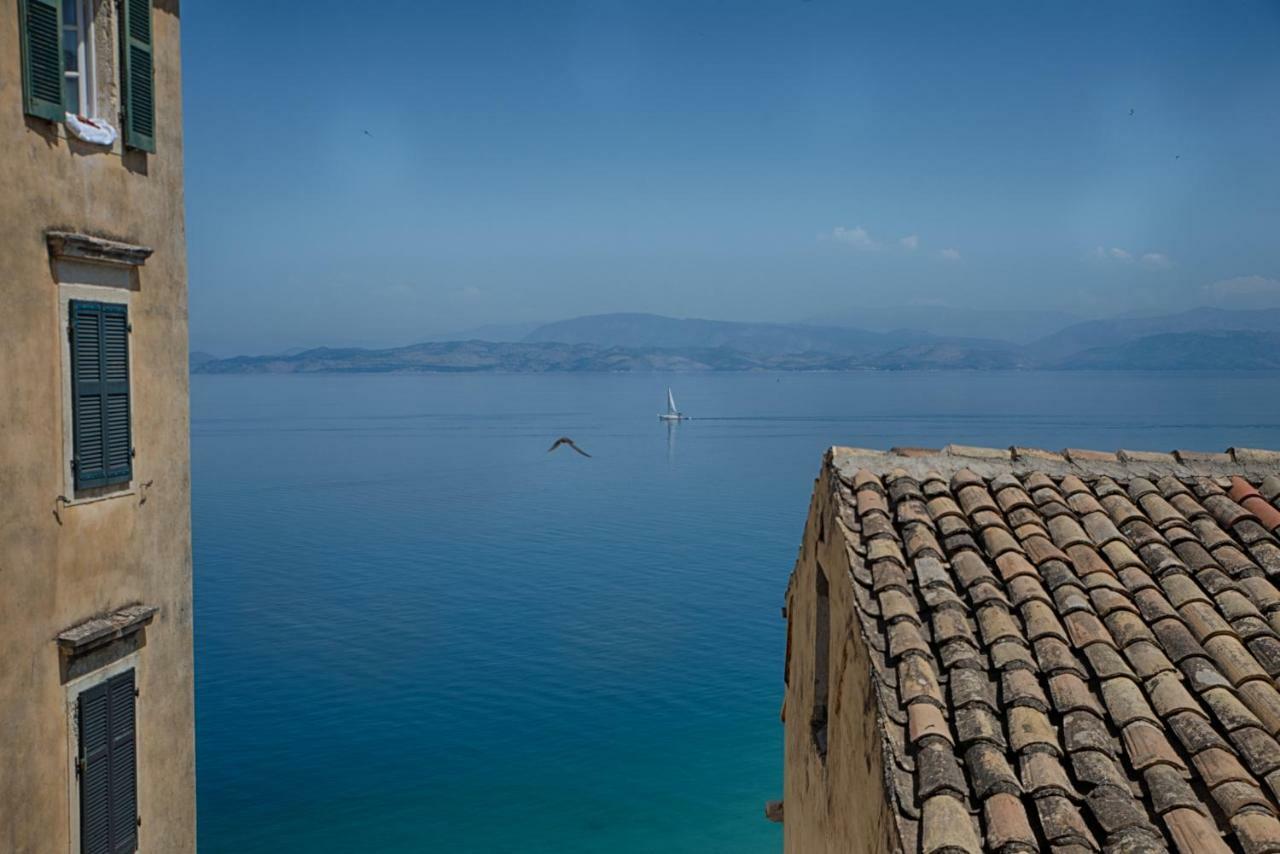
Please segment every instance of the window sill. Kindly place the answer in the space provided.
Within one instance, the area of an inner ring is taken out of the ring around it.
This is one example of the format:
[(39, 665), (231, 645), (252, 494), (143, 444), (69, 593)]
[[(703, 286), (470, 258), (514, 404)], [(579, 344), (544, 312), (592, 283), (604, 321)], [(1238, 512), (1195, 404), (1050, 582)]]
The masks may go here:
[[(70, 498), (62, 497), (61, 502), (64, 507), (74, 507), (107, 501), (118, 498), (138, 495), (138, 491), (130, 484), (119, 489), (101, 494), (87, 494)], [(106, 490), (111, 487), (101, 487)]]

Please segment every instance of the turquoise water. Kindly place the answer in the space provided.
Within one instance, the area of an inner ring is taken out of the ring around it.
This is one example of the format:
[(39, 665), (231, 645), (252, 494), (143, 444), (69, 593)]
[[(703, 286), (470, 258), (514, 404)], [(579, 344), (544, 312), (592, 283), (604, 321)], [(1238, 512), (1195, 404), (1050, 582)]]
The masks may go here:
[[(858, 373), (833, 374), (193, 377), (192, 388), (193, 517), (195, 548), (199, 845), (204, 854), (274, 852), (777, 852), (782, 834), (762, 817), (763, 803), (781, 794), (782, 599), (822, 452), (833, 442), (866, 446), (964, 444), (1219, 449), (1232, 445), (1280, 447), (1280, 378), (1273, 374)], [(669, 383), (695, 420), (669, 428), (656, 421)], [(593, 458), (545, 448), (559, 435), (571, 435)]]

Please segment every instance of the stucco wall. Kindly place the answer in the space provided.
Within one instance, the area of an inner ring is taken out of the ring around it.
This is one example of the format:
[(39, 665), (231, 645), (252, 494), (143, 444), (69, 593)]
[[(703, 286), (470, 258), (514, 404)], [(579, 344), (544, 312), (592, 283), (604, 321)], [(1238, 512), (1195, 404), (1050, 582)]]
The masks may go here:
[[(138, 760), (141, 851), (193, 852), (195, 818), (187, 380), (187, 284), (183, 206), (178, 2), (157, 0), (154, 18), (157, 153), (125, 152), (119, 142), (111, 152), (66, 139), (63, 127), (23, 116), (17, 3), (0, 6), (0, 392), (0, 698), (5, 709), (0, 716), (0, 850), (17, 854), (70, 851), (74, 811), (64, 690), (54, 638), (60, 630), (135, 601), (160, 606), (138, 655)], [(65, 491), (63, 361), (66, 332), (59, 318), (59, 290), (44, 237), (50, 227), (108, 236), (154, 248), (130, 291), (134, 482), (152, 486), (93, 502), (61, 506), (57, 500)]]
[[(787, 605), (790, 654), (785, 709), (784, 850), (793, 854), (857, 853), (898, 851), (897, 834), (884, 782), (884, 762), (876, 719), (876, 704), (867, 647), (855, 619), (847, 536), (833, 496), (838, 484), (825, 465), (815, 487), (800, 554), (788, 588)], [(815, 650), (817, 602), (815, 575), (819, 562), (828, 579), (831, 634), (828, 686), (828, 751), (824, 762), (815, 748), (811, 724), (815, 695)]]

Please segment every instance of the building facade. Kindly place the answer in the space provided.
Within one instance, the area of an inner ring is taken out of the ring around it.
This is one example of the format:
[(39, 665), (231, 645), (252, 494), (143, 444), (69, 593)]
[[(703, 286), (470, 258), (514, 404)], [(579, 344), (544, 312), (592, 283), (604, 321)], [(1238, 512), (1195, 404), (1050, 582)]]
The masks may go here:
[(195, 850), (195, 779), (187, 348), (187, 307), (178, 0), (11, 0), (0, 13), (0, 449), (0, 842), (5, 854), (92, 854), (142, 851), (180, 854)]
[(784, 817), (785, 851), (803, 854), (862, 851), (943, 854), (990, 852), (1280, 852), (1280, 452), (1236, 448), (1222, 453), (950, 448), (831, 449), (816, 484), (801, 551), (787, 591)]

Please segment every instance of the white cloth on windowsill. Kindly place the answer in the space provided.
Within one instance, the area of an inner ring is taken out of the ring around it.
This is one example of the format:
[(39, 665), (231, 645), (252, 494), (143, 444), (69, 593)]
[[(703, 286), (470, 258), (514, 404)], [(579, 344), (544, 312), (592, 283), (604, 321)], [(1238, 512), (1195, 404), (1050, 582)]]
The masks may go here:
[(103, 119), (91, 119), (73, 114), (67, 112), (65, 122), (68, 129), (78, 138), (83, 141), (104, 146), (112, 146), (117, 138), (117, 130)]

